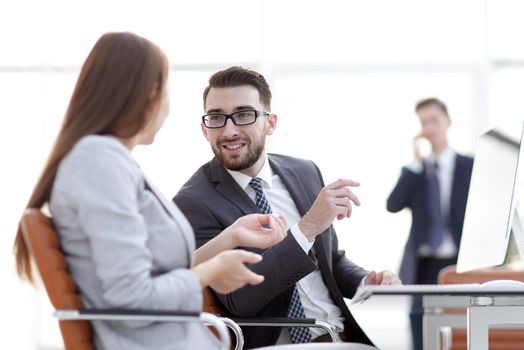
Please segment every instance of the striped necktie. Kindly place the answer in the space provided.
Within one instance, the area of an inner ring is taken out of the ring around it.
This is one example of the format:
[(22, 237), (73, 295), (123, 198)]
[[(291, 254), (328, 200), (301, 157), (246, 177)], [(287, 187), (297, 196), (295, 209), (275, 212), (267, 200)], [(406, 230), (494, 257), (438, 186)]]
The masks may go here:
[(428, 234), (427, 232), (426, 242), (431, 248), (433, 252), (443, 243), (443, 233), (445, 228), (444, 221), (444, 217), (442, 212), (440, 192), (440, 184), (437, 172), (439, 168), (437, 162), (426, 164), (427, 201), (429, 221)]
[[(272, 213), (272, 210), (263, 190), (261, 179), (257, 177), (253, 177), (249, 183), (256, 193), (255, 202), (261, 213), (266, 214)], [(288, 311), (287, 316), (291, 318), (305, 318), (305, 314), (296, 285), (295, 285), (293, 292)], [(312, 338), (309, 328), (305, 327), (291, 327), (289, 328), (291, 343), (310, 343)]]

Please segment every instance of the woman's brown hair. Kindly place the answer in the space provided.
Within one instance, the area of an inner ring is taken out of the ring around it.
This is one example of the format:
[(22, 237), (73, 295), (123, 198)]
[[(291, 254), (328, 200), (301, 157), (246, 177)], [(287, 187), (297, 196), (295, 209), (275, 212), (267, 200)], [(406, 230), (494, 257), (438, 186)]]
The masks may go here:
[[(152, 102), (150, 97), (153, 90), (164, 91), (169, 69), (168, 61), (162, 50), (149, 40), (129, 32), (105, 33), (96, 43), (83, 64), (60, 130), (49, 157), (25, 208), (41, 208), (49, 201), (58, 166), (63, 158), (83, 136), (92, 134), (105, 135), (109, 134), (122, 138), (132, 137), (142, 130), (148, 121), (148, 110)], [(30, 253), (19, 227), (15, 238), (14, 247), (17, 271), (20, 277), (33, 281), (30, 260)], [(158, 98), (163, 94), (155, 94)]]

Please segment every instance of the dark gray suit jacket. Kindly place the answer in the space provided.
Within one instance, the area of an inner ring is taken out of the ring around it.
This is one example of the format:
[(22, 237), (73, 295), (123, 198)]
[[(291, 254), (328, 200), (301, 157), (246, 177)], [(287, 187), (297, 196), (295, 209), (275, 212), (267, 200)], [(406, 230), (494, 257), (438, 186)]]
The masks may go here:
[[(296, 282), (319, 267), (324, 281), (335, 304), (340, 308), (345, 319), (345, 326), (351, 341), (371, 344), (350, 313), (343, 298), (353, 296), (360, 281), (368, 272), (346, 258), (344, 251), (338, 250), (338, 241), (334, 228), (330, 225), (316, 240), (313, 246), (314, 257), (310, 258), (302, 249), (290, 232), (282, 242), (263, 251), (255, 249), (250, 249), (263, 255), (263, 261), (249, 268), (265, 277), (264, 283), (256, 286), (248, 285), (232, 293), (218, 297), (232, 316), (243, 317), (285, 317), (287, 312), (293, 288)], [(201, 167), (187, 182), (173, 199), (193, 226), (198, 247), (214, 237), (240, 217), (247, 214), (260, 212), (255, 204), (217, 160), (213, 159)], [(302, 216), (308, 211), (324, 184), (320, 171), (313, 162), (271, 153), (268, 157), (271, 168), (283, 181)], [(247, 327), (243, 329), (247, 348), (271, 345), (275, 344), (280, 332), (280, 328), (268, 327)]]
[[(426, 169), (421, 173), (417, 174), (403, 167), (401, 175), (395, 187), (387, 200), (387, 210), (391, 212), (397, 212), (405, 208), (410, 208), (412, 213), (412, 224), (408, 240), (406, 244), (399, 275), (404, 284), (418, 283), (417, 278), (420, 257), (417, 253), (427, 234), (429, 218), (428, 202), (427, 198)], [(455, 244), (458, 248), (460, 243), (473, 163), (473, 158), (457, 154), (455, 164), (450, 203), (449, 228)], [(434, 276), (435, 282), (437, 276)]]

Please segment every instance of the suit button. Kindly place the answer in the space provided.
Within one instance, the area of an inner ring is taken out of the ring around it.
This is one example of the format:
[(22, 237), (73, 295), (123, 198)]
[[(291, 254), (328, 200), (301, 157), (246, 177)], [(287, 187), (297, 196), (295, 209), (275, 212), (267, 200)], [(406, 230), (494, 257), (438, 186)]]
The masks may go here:
[(297, 281), (301, 276), (302, 275), (296, 274), (295, 273), (294, 277)]
[(305, 270), (304, 269), (300, 269), (299, 272), (299, 274), (304, 274), (305, 272)]
[(287, 281), (283, 284), (285, 284), (285, 286), (290, 286), (291, 282), (289, 281)]

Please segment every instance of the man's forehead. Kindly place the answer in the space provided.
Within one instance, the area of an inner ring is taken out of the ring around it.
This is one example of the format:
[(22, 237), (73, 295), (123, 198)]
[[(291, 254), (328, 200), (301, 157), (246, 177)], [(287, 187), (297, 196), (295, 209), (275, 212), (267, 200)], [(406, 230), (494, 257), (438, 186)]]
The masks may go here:
[(421, 118), (428, 117), (436, 116), (437, 117), (447, 117), (446, 113), (438, 106), (436, 105), (429, 105), (421, 108), (417, 111), (417, 113)]
[(246, 85), (241, 86), (212, 88), (211, 87), (206, 98), (205, 105), (206, 110), (229, 110), (240, 109), (240, 107), (248, 106), (256, 108), (261, 104), (258, 90), (252, 86)]

